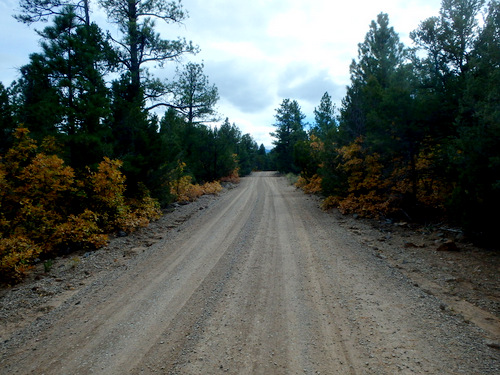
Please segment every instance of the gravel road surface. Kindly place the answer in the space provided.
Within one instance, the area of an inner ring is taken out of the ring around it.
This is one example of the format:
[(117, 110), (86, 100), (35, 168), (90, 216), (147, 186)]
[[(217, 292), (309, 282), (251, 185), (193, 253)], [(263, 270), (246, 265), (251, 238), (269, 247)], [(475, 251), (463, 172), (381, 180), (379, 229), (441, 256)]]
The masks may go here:
[(72, 295), (62, 304), (2, 344), (0, 354), (0, 374), (375, 374), (500, 374), (500, 351), (492, 345), (487, 345), (483, 330), (460, 316), (449, 312), (438, 298), (423, 291), (411, 280), (338, 223), (335, 217), (319, 210), (316, 204), (275, 174), (261, 172), (244, 179), (241, 184), (195, 215), (122, 267), (106, 274)]

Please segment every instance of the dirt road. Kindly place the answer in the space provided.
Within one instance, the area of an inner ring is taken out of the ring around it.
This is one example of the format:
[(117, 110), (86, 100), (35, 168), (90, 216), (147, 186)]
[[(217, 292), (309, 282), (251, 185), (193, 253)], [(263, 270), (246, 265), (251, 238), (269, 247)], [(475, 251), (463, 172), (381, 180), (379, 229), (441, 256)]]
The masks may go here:
[(129, 262), (126, 268), (111, 272), (75, 294), (59, 307), (4, 344), (0, 353), (0, 374), (220, 374), (496, 374), (500, 373), (500, 351), (486, 344), (481, 329), (444, 309), (439, 299), (426, 293), (350, 233), (339, 226), (334, 217), (318, 210), (315, 203), (271, 173), (256, 173), (209, 207), (199, 212), (169, 235)]

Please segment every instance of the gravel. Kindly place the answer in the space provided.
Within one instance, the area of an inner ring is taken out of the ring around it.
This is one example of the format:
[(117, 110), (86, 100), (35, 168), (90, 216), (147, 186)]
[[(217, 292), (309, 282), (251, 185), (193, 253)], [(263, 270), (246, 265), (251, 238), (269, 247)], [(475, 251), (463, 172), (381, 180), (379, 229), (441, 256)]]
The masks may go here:
[[(296, 373), (382, 374), (393, 373), (500, 374), (500, 328), (499, 253), (474, 247), (452, 228), (414, 226), (410, 224), (360, 219), (357, 215), (343, 216), (337, 211), (321, 212), (318, 197), (306, 196), (273, 175), (265, 172), (243, 180), (240, 186), (216, 197), (206, 196), (191, 204), (172, 206), (161, 219), (132, 234), (111, 239), (108, 246), (93, 252), (77, 253), (54, 259), (49, 273), (41, 263), (22, 284), (0, 290), (0, 373), (80, 373), (168, 373), (172, 374), (265, 373), (283, 374)], [(437, 251), (443, 243), (452, 243), (454, 251)]]

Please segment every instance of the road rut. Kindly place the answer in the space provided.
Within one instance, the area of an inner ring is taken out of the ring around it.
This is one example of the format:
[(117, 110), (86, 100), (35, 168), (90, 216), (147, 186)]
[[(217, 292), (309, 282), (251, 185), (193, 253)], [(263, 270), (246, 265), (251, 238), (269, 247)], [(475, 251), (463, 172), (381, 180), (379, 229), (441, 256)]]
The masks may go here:
[(14, 341), (1, 352), (0, 370), (1, 374), (217, 374), (221, 373), (240, 374), (483, 374), (500, 372), (499, 351), (484, 344), (480, 329), (440, 309), (440, 301), (424, 292), (339, 225), (333, 216), (320, 211), (313, 200), (309, 200), (274, 173), (264, 172), (253, 174), (211, 206), (195, 215), (169, 236), (129, 263), (126, 270), (116, 270), (78, 293), (46, 318), (37, 322), (37, 335)]

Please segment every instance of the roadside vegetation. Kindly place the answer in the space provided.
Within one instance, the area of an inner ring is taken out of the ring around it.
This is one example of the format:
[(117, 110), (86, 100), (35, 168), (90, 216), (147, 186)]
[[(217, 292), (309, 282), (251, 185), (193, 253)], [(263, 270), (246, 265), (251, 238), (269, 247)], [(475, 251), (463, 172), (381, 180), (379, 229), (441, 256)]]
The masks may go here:
[[(299, 176), (294, 183), (308, 193), (324, 195), (323, 207), (366, 216), (425, 222), (449, 221), (485, 243), (494, 237), (500, 204), (500, 4), (499, 0), (443, 0), (439, 14), (422, 21), (410, 35), (414, 45), (405, 46), (383, 12), (373, 21), (350, 66), (351, 82), (338, 110), (326, 92), (314, 112), (314, 124), (307, 124), (297, 100), (285, 98), (275, 112), (274, 149), (269, 152), (214, 109), (220, 94), (204, 72), (204, 65), (190, 62), (179, 64), (181, 58), (198, 53), (200, 47), (183, 39), (165, 39), (155, 30), (155, 22), (178, 26), (187, 16), (180, 1), (142, 0), (131, 2), (127, 0), (19, 0), (18, 20), (27, 24), (48, 21), (40, 32), (40, 50), (30, 54), (28, 63), (19, 69), (19, 78), (7, 87), (0, 83), (0, 281), (10, 283), (21, 280), (35, 261), (84, 248), (96, 248), (105, 244), (107, 234), (119, 231), (129, 232), (159, 217), (162, 208), (176, 201), (191, 201), (203, 194), (217, 194), (225, 183), (234, 183), (254, 170), (274, 170)], [(121, 34), (113, 38), (92, 20), (92, 6), (106, 10), (110, 26)], [(176, 74), (167, 81), (155, 77), (149, 69), (177, 63)]]
[[(218, 194), (225, 182), (235, 183), (253, 170), (267, 168), (267, 154), (263, 144), (259, 147), (249, 134), (242, 134), (238, 127), (227, 118), (223, 121), (214, 108), (219, 98), (217, 87), (208, 81), (203, 64), (188, 62), (180, 65), (180, 57), (197, 54), (199, 47), (183, 39), (164, 39), (155, 29), (155, 23), (180, 24), (188, 16), (179, 1), (77, 0), (19, 0), (18, 20), (29, 25), (43, 21), (47, 22), (40, 31), (40, 50), (29, 55), (29, 62), (19, 69), (19, 78), (7, 87), (0, 83), (0, 282), (13, 283), (22, 279), (35, 262), (47, 260), (59, 254), (81, 249), (95, 249), (105, 244), (109, 233), (132, 231), (161, 216), (161, 208), (177, 201), (192, 201), (203, 194)], [(120, 31), (120, 37), (113, 37), (91, 20), (93, 7), (104, 9), (109, 16), (109, 26)], [(161, 67), (166, 64), (177, 64), (176, 73), (168, 81), (157, 78), (148, 70), (153, 66)]]
[(500, 5), (497, 0), (487, 1), (442, 0), (440, 13), (423, 21), (411, 34), (413, 45), (409, 47), (400, 42), (399, 36), (390, 24), (388, 15), (382, 12), (371, 24), (364, 40), (359, 44), (357, 57), (350, 65), (351, 81), (339, 110), (335, 107), (329, 94), (325, 93), (314, 113), (314, 124), (306, 124), (297, 100), (285, 99), (276, 111), (274, 155), (279, 172), (301, 174), (297, 185), (308, 193), (323, 194), (323, 208), (337, 207), (342, 213), (354, 213), (367, 217), (380, 217), (427, 223), (446, 221), (462, 228), (468, 235), (486, 245), (493, 245), (497, 226), (495, 218), (500, 210)]

